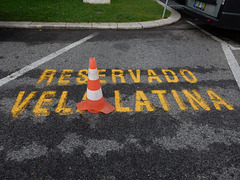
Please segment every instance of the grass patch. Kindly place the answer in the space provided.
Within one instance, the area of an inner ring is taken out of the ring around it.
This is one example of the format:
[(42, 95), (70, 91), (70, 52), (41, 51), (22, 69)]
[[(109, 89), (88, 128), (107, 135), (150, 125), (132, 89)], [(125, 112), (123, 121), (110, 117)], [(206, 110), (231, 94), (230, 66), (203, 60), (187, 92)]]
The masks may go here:
[[(0, 21), (33, 21), (56, 22), (130, 22), (143, 21), (156, 20), (161, 18), (163, 10), (163, 7), (153, 0), (111, 0), (111, 4), (107, 5), (106, 4), (102, 5), (87, 4), (80, 0), (1, 0), (0, 7)], [(168, 10), (166, 13), (166, 17), (170, 16), (170, 12)]]

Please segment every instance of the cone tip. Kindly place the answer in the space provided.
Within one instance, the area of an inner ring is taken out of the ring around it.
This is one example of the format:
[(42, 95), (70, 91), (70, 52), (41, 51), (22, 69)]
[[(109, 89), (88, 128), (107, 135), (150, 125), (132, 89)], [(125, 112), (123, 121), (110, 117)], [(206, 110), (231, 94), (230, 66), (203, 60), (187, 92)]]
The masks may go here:
[(95, 58), (90, 58), (89, 61), (89, 68), (92, 69), (96, 69), (97, 67)]

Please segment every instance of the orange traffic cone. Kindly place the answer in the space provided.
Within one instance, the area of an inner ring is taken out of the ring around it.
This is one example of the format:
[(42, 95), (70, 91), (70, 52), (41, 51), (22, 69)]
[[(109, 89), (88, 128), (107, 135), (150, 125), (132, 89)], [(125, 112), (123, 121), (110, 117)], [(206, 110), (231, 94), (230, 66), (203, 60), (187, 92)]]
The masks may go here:
[(107, 114), (115, 110), (115, 108), (103, 98), (103, 96), (100, 82), (96, 63), (95, 58), (90, 58), (89, 61), (88, 81), (87, 86), (87, 92), (86, 101), (81, 102), (76, 105), (79, 111), (87, 110), (92, 113), (97, 113), (102, 112), (106, 114)]

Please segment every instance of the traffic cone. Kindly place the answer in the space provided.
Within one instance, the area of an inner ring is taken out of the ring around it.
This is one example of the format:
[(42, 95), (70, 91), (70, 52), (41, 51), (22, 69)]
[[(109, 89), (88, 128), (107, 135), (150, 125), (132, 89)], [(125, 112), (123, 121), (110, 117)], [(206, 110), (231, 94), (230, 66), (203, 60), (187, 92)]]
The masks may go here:
[(81, 102), (76, 105), (78, 109), (78, 110), (82, 111), (86, 110), (92, 113), (97, 113), (102, 112), (106, 114), (108, 114), (114, 110), (115, 110), (115, 108), (103, 98), (103, 96), (100, 82), (98, 72), (96, 63), (95, 58), (90, 58), (89, 61), (88, 81), (87, 86), (87, 92), (86, 101)]

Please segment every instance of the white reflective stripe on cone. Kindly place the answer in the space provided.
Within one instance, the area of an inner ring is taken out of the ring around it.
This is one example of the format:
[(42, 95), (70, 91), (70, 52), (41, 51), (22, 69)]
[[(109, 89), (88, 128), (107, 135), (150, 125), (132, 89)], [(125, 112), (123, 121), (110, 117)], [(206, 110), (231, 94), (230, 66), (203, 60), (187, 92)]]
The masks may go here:
[(90, 90), (87, 88), (87, 98), (90, 100), (95, 101), (100, 100), (103, 96), (101, 87), (99, 90), (94, 91)]
[(98, 72), (98, 70), (96, 69), (89, 69), (88, 74), (88, 79), (91, 80), (95, 80), (99, 79)]

